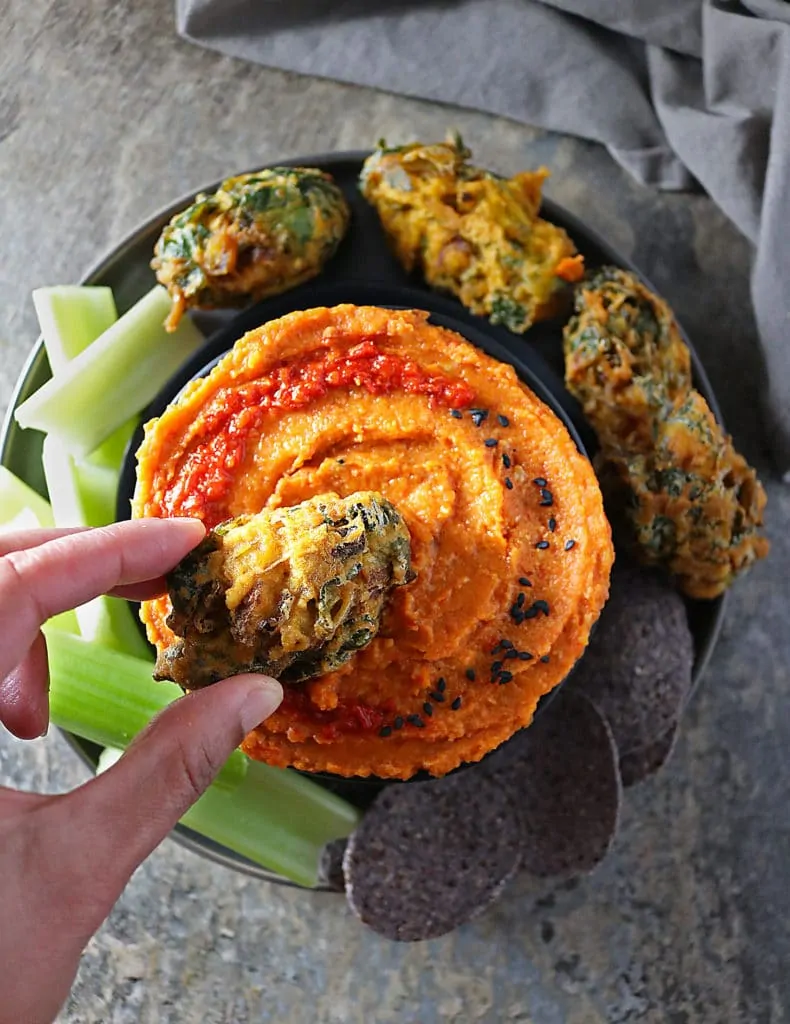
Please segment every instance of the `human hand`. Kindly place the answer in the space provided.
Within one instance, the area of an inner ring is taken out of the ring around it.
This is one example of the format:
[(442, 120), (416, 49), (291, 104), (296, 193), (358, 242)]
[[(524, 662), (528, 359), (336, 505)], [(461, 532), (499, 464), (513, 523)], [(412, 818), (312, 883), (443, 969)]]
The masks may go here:
[[(73, 983), (82, 950), (111, 909), (137, 866), (147, 857), (206, 788), (247, 733), (275, 710), (283, 696), (279, 683), (264, 676), (238, 676), (179, 699), (154, 720), (113, 768), (66, 795), (48, 796), (0, 788), (0, 1024), (48, 1024), (55, 1018)], [(46, 642), (39, 628), (51, 616), (105, 593), (140, 601), (165, 591), (163, 575), (204, 537), (202, 524), (184, 519), (134, 521), (96, 530), (23, 531), (0, 536), (0, 722), (21, 739), (42, 735), (48, 723)]]

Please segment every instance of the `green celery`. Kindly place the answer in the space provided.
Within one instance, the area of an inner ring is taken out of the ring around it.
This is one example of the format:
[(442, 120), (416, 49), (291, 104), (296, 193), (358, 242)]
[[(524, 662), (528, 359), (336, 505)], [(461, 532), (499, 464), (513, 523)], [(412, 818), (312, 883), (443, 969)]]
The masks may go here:
[(41, 527), (54, 527), (54, 520), (49, 503), (30, 487), (4, 466), (0, 465), (0, 525), (7, 526), (21, 513), (27, 510), (31, 511)]
[[(153, 717), (183, 693), (175, 683), (153, 681), (151, 662), (101, 646), (84, 638), (60, 633), (54, 634), (45, 626), (50, 669), (50, 719), (56, 726), (99, 745), (125, 748)], [(232, 787), (238, 784), (246, 771), (247, 758), (237, 750), (222, 769), (221, 784)]]
[(170, 378), (197, 349), (203, 340), (201, 333), (188, 317), (184, 317), (174, 333), (167, 333), (163, 324), (170, 308), (170, 300), (164, 288), (156, 286), (86, 349), (16, 409), (15, 416), (20, 426), (57, 435), (74, 455), (87, 456), (119, 427), (148, 404)]
[[(51, 507), (47, 501), (5, 467), (0, 466), (0, 530), (50, 528), (55, 524)], [(48, 628), (78, 634), (79, 628), (75, 612), (70, 609), (48, 620)]]
[[(182, 819), (183, 824), (229, 849), (303, 886), (317, 885), (319, 857), (323, 846), (333, 839), (349, 835), (361, 818), (357, 809), (298, 773), (251, 762), (237, 750), (225, 765), (216, 781)], [(174, 684), (153, 682), (148, 663), (86, 642), (77, 637), (47, 633), (50, 665), (50, 717), (56, 726), (106, 747), (125, 748), (137, 732), (181, 691)], [(118, 759), (117, 754), (107, 753), (101, 767), (105, 768)]]
[(32, 292), (32, 297), (48, 358), (53, 375), (61, 373), (71, 359), (78, 355), (110, 327), (118, 318), (114, 299), (110, 287), (69, 286), (40, 287)]
[[(83, 526), (88, 527), (104, 526), (114, 521), (118, 474), (109, 468), (74, 459), (55, 435), (49, 435), (44, 439), (42, 457), (45, 476), (56, 524), (65, 527)], [(80, 631), (83, 638), (150, 661), (150, 651), (136, 623), (131, 609), (126, 601), (114, 597), (100, 596), (75, 609)]]
[(135, 415), (128, 420), (118, 428), (89, 455), (87, 461), (92, 464), (104, 467), (120, 473), (127, 446), (139, 423), (139, 416)]

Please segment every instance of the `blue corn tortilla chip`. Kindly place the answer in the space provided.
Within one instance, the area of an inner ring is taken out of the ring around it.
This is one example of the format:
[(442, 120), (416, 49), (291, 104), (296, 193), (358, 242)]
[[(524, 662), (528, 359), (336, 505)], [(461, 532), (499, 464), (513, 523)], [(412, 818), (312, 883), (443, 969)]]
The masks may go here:
[(481, 912), (498, 897), (520, 864), (522, 840), (519, 818), (513, 806), (511, 791), (480, 769), (439, 780), (387, 787), (379, 796), (349, 840), (343, 863), (348, 902), (358, 918), (378, 933), (396, 941), (420, 941), (445, 935)]
[(690, 688), (694, 655), (693, 639), (688, 623), (683, 599), (661, 575), (643, 568), (617, 561), (612, 576), (610, 597), (604, 608), (584, 655), (567, 681), (567, 687), (590, 698), (609, 722), (620, 756), (650, 748), (676, 727)]
[(650, 745), (640, 750), (633, 751), (621, 756), (619, 764), (623, 787), (630, 787), (644, 780), (658, 771), (666, 763), (673, 752), (678, 733), (677, 724), (666, 733), (666, 734)]
[(518, 744), (503, 752), (503, 757), (494, 763), (494, 776), (515, 795), (523, 827), (522, 861), (525, 869), (539, 877), (566, 876), (591, 872), (606, 855), (617, 832), (622, 794), (617, 751), (610, 728), (594, 704), (583, 695), (563, 688), (534, 724), (517, 736)]

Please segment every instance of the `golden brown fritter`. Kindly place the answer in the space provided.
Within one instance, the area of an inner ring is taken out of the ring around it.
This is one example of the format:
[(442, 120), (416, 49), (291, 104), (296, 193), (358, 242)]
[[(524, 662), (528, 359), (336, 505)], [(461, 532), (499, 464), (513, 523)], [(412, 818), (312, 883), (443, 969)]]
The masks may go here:
[(644, 563), (662, 566), (676, 578), (679, 588), (690, 597), (712, 598), (721, 594), (739, 574), (768, 553), (768, 541), (758, 533), (767, 497), (754, 472), (723, 433), (703, 397), (692, 387), (690, 354), (669, 306), (645, 287), (634, 275), (615, 267), (605, 267), (589, 275), (576, 289), (575, 314), (564, 329), (566, 385), (579, 401), (601, 444), (602, 485), (608, 495), (608, 511), (627, 520), (637, 554)]
[(647, 289), (634, 275), (615, 267), (604, 267), (589, 275), (576, 289), (575, 314), (564, 329), (565, 375), (568, 388), (581, 404), (586, 417), (594, 428), (601, 444), (608, 449), (627, 452), (650, 451), (655, 440), (657, 423), (676, 401), (686, 395), (691, 387), (690, 355), (667, 303)]
[(582, 258), (564, 230), (539, 217), (542, 184), (548, 173), (545, 169), (503, 178), (469, 164), (470, 153), (457, 136), (450, 142), (427, 145), (416, 143), (389, 149), (383, 141), (365, 162), (360, 179), (361, 191), (376, 209), (395, 255), (407, 271), (420, 270), (430, 285), (455, 294), (468, 309), (518, 333), (524, 333), (533, 322), (555, 314), (566, 282), (578, 280), (583, 272)]
[(677, 580), (681, 590), (693, 598), (714, 598), (723, 592), (743, 570), (768, 553), (770, 543), (759, 533), (767, 497), (753, 470), (733, 447), (731, 439), (722, 432), (704, 398), (694, 389), (658, 423), (658, 434), (653, 452), (627, 455), (608, 452), (609, 464), (632, 495), (625, 507), (643, 562), (664, 566)]
[(257, 515), (242, 515), (215, 528), (167, 577), (172, 610), (166, 623), (180, 639), (159, 653), (154, 678), (173, 680), (189, 691), (241, 672), (261, 672), (291, 683), (321, 675), (343, 664), (377, 635), (385, 602), (392, 588), (412, 582), (410, 535), (396, 507), (375, 492), (359, 492), (344, 498), (329, 492), (289, 508), (267, 509)]
[(152, 267), (174, 301), (166, 327), (174, 331), (185, 309), (237, 306), (285, 291), (317, 275), (327, 260), (334, 254), (349, 225), (350, 213), (346, 200), (330, 175), (316, 169), (276, 167), (225, 179), (216, 192), (199, 194), (188, 208), (173, 217), (156, 243)]

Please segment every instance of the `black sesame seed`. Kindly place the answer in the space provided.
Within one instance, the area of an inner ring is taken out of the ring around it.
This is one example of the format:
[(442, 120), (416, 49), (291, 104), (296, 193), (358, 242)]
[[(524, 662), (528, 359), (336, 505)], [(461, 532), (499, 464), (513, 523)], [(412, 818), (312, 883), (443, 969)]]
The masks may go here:
[(542, 599), (534, 601), (532, 606), (535, 610), (539, 612), (543, 612), (544, 615), (548, 616), (550, 611), (548, 602)]
[(404, 721), (403, 717), (397, 716), (393, 722), (393, 728), (398, 730), (402, 729), (404, 725)]
[(575, 545), (575, 540), (571, 539), (569, 539), (565, 544), (564, 548), (566, 552), (567, 551), (571, 550)]
[(456, 711), (461, 708), (462, 700), (461, 696), (457, 696), (453, 701), (450, 706), (453, 711)]
[(520, 651), (518, 654), (519, 659), (523, 661), (531, 660), (533, 656), (530, 652), (526, 651)]
[(336, 460), (338, 464), (342, 465), (345, 464), (345, 459), (343, 458), (339, 458)]
[(514, 647), (513, 642), (507, 639), (502, 639), (500, 642), (500, 646), (504, 649), (510, 649)]
[(489, 448), (493, 448), (498, 444), (498, 440), (495, 438), (487, 438), (484, 442), (485, 446)]
[(445, 698), (444, 694), (436, 691), (429, 692), (429, 697), (434, 701), (439, 703), (444, 702)]
[(549, 542), (545, 540), (542, 540), (535, 545), (536, 548), (540, 550), (544, 550), (549, 548)]
[(511, 649), (504, 654), (504, 658), (507, 660), (517, 659), (519, 657), (519, 653), (515, 650)]
[(496, 675), (502, 667), (502, 661), (494, 661), (491, 666), (491, 671), (492, 675)]
[(517, 626), (523, 623), (525, 616), (525, 612), (519, 609), (517, 605), (513, 605), (510, 611), (510, 615), (513, 621)]
[(526, 597), (523, 592), (518, 595), (516, 603), (518, 608), (522, 608), (525, 602)]
[(512, 490), (514, 486), (511, 479), (509, 477), (505, 477), (505, 485), (508, 490)]
[(450, 414), (453, 418), (457, 419), (461, 419), (463, 414), (460, 410), (455, 409), (451, 409)]
[(503, 427), (508, 427), (510, 422), (507, 416), (500, 414), (497, 417), (499, 424)]
[(533, 483), (539, 487), (544, 488), (547, 484), (547, 480), (542, 477), (537, 477), (533, 479)]
[(537, 607), (536, 609), (534, 605), (529, 608), (523, 613), (525, 618), (530, 619), (535, 618), (539, 613)]
[(549, 663), (550, 659), (550, 655), (545, 655), (540, 658), (541, 663)]
[(476, 675), (474, 668), (467, 668), (465, 674), (467, 679), (471, 681), (475, 681)]
[(444, 677), (440, 677), (437, 681), (436, 685), (436, 689), (441, 693), (445, 692), (446, 686), (446, 681)]
[(553, 505), (553, 496), (551, 492), (544, 488), (541, 491), (541, 497), (542, 499), (539, 505), (543, 507), (549, 507)]
[(470, 414), (471, 418), (475, 425), (475, 426), (479, 427), (488, 415), (488, 411), (483, 409), (471, 409)]
[(490, 653), (492, 656), (498, 653), (503, 646), (505, 642), (501, 641), (491, 649)]
[(513, 674), (508, 671), (503, 671), (499, 673), (499, 685), (505, 684), (509, 682), (513, 679)]
[(521, 576), (518, 581), (521, 586), (527, 587), (531, 587), (532, 585), (528, 578)]
[(502, 461), (505, 468), (508, 469), (511, 467), (511, 461), (510, 457), (507, 453), (503, 453), (502, 457)]
[(392, 728), (389, 726), (383, 726), (379, 731), (379, 736), (386, 738), (386, 737), (390, 736), (392, 732)]
[(412, 714), (407, 717), (407, 721), (414, 726), (420, 728), (424, 728), (425, 724), (420, 715), (416, 714)]
[(431, 704), (426, 701), (423, 705), (423, 710), (426, 715), (430, 717), (433, 713), (433, 708)]
[(548, 525), (549, 531), (553, 533), (556, 528), (556, 519), (552, 517), (548, 521)]

